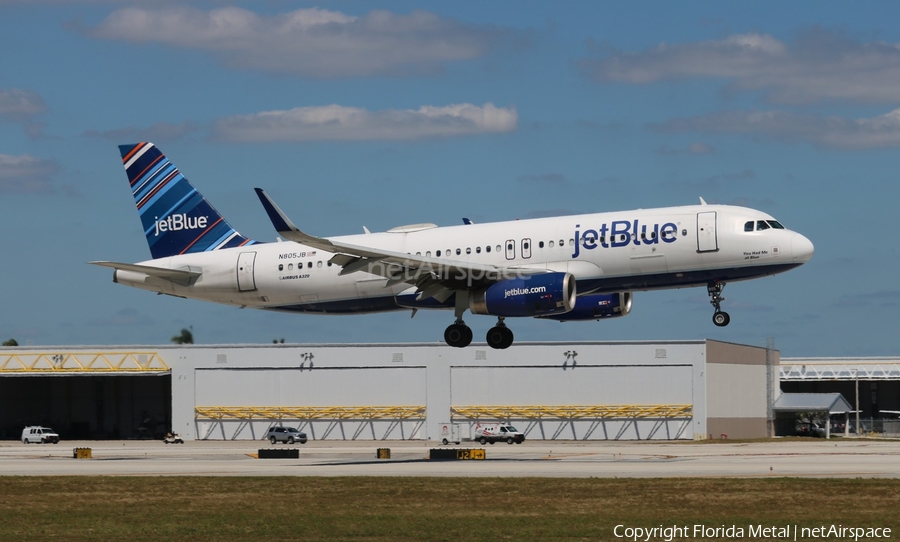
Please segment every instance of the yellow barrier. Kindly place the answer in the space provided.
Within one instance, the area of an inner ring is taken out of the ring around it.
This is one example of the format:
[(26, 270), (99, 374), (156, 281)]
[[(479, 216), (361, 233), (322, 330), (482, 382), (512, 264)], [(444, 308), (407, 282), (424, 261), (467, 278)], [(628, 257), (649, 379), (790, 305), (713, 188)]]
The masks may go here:
[(77, 459), (88, 459), (92, 458), (92, 452), (91, 448), (73, 448), (73, 457)]
[(195, 407), (195, 418), (200, 419), (212, 419), (216, 420), (233, 419), (245, 420), (254, 419), (344, 420), (397, 419), (425, 419), (425, 406), (366, 406), (344, 407), (339, 406), (321, 407), (298, 406), (292, 407), (259, 407), (237, 406), (233, 407), (209, 406), (207, 407)]
[(75, 353), (59, 352), (41, 352), (37, 353), (23, 352), (4, 353), (0, 353), (0, 373), (37, 373), (48, 374), (131, 372), (168, 372), (170, 368), (156, 352), (105, 352), (101, 353), (79, 352)]
[(541, 405), (527, 406), (459, 406), (450, 408), (453, 419), (612, 419), (635, 418), (690, 418), (692, 414), (692, 405), (664, 405), (574, 405), (552, 406)]

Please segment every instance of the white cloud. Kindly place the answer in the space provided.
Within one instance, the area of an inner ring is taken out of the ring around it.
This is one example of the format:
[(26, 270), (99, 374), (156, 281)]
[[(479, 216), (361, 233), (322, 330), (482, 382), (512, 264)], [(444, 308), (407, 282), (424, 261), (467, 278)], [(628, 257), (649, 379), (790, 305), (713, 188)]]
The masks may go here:
[(146, 128), (139, 128), (131, 126), (123, 128), (103, 131), (89, 130), (83, 133), (84, 136), (101, 138), (120, 143), (136, 141), (153, 141), (159, 143), (169, 142), (183, 138), (199, 130), (198, 126), (190, 122), (183, 122), (176, 124), (164, 122), (158, 122)]
[(354, 141), (367, 140), (411, 140), (513, 131), (517, 128), (517, 112), (515, 108), (499, 108), (488, 102), (480, 107), (470, 104), (457, 104), (445, 106), (422, 106), (416, 110), (392, 110), (370, 111), (365, 109), (333, 105), (261, 112), (256, 114), (226, 117), (215, 122), (210, 130), (213, 138), (230, 141), (307, 141), (330, 140)]
[(51, 179), (61, 170), (55, 161), (37, 158), (29, 155), (14, 155), (0, 154), (0, 194), (50, 193), (55, 191)]
[(840, 100), (864, 103), (900, 104), (900, 44), (881, 42), (860, 43), (841, 33), (815, 28), (799, 35), (795, 41), (787, 44), (767, 34), (740, 34), (717, 40), (680, 44), (661, 44), (651, 49), (638, 52), (626, 52), (607, 48), (598, 48), (602, 57), (583, 60), (581, 64), (587, 74), (602, 83), (618, 82), (636, 84), (645, 84), (659, 81), (710, 77), (730, 80), (728, 91), (761, 90), (770, 102), (788, 104), (805, 104), (828, 100)]
[(753, 134), (789, 141), (808, 141), (823, 147), (846, 149), (891, 148), (900, 147), (900, 108), (883, 115), (869, 118), (819, 117), (782, 111), (729, 111), (694, 117), (675, 119), (647, 126), (652, 130), (665, 133), (714, 132)]
[(429, 73), (439, 71), (446, 62), (475, 58), (486, 54), (505, 31), (493, 27), (469, 25), (422, 11), (401, 15), (385, 11), (374, 11), (360, 17), (317, 8), (302, 9), (272, 16), (261, 16), (239, 7), (226, 7), (206, 11), (183, 7), (150, 8), (128, 7), (113, 11), (102, 23), (86, 32), (92, 37), (138, 43), (160, 43), (175, 47), (209, 51), (219, 56), (227, 66), (278, 73), (290, 73), (323, 78)]
[(37, 93), (14, 88), (9, 89), (0, 90), (0, 118), (15, 121), (21, 121), (26, 120), (43, 112), (47, 109), (41, 98)]

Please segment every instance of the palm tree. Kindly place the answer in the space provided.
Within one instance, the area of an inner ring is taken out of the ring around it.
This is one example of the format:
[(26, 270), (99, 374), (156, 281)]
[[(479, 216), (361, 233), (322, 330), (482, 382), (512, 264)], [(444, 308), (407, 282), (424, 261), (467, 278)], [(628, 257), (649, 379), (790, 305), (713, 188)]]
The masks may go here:
[(189, 328), (182, 328), (180, 334), (172, 337), (170, 341), (176, 344), (193, 344), (194, 342), (192, 331), (192, 326), (189, 326)]

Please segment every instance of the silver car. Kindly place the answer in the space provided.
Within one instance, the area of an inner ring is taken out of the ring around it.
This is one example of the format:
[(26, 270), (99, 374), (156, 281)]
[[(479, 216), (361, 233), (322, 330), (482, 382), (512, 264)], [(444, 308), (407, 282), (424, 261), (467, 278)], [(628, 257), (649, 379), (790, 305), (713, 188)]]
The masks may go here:
[(308, 441), (306, 433), (300, 431), (291, 427), (271, 427), (263, 438), (269, 440), (273, 444), (280, 442), (291, 444), (298, 442), (303, 445)]

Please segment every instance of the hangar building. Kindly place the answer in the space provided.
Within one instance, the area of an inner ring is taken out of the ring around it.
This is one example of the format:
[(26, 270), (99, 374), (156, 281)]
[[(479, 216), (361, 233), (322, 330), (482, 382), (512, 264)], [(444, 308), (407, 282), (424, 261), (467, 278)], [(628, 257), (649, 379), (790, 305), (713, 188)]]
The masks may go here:
[(101, 348), (80, 347), (0, 348), (0, 394), (6, 406), (0, 410), (0, 438), (17, 438), (25, 425), (50, 425), (65, 439), (158, 438), (170, 428), (188, 439), (259, 439), (271, 425), (297, 426), (312, 439), (365, 440), (438, 439), (441, 425), (450, 421), (470, 424), (502, 420), (512, 422), (531, 439), (570, 440), (747, 438), (771, 435), (772, 405), (778, 393), (778, 351), (709, 340), (693, 341), (519, 343), (506, 350), (494, 350), (478, 344), (460, 350), (440, 344), (305, 345), (204, 345)]

